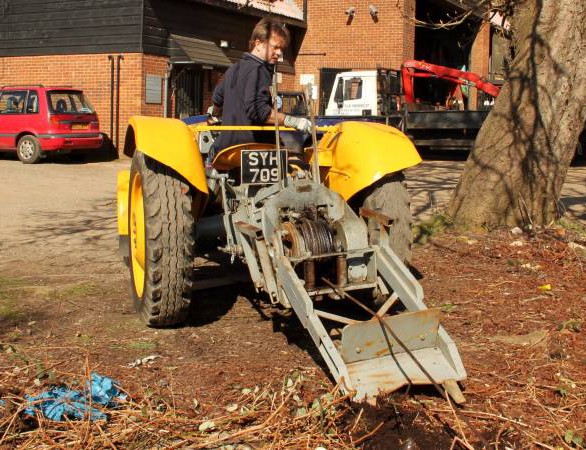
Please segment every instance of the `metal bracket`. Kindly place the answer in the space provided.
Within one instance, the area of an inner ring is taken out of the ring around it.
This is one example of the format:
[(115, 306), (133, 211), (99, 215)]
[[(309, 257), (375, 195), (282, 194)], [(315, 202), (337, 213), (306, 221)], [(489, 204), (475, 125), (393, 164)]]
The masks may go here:
[(366, 207), (361, 207), (359, 210), (359, 214), (362, 218), (367, 219), (371, 219), (375, 221), (379, 226), (379, 244), (382, 246), (390, 246), (389, 229), (394, 220), (384, 214), (383, 214)]

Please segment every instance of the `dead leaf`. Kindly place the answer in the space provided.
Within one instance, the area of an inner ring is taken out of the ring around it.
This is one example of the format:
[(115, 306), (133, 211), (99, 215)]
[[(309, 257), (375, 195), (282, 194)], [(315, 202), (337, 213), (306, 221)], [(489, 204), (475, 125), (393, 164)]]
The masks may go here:
[(544, 339), (548, 336), (548, 331), (544, 329), (542, 329), (523, 335), (500, 335), (489, 337), (489, 340), (494, 341), (501, 342), (506, 344), (527, 346), (531, 346), (535, 345)]

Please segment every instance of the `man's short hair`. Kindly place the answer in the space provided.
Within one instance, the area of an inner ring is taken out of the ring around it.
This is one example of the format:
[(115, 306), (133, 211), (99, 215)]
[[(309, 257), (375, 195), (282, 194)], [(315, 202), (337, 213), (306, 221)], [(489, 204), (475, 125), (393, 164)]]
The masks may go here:
[(255, 41), (258, 40), (265, 43), (270, 37), (272, 33), (284, 38), (286, 47), (289, 43), (290, 39), (290, 34), (284, 23), (274, 19), (267, 18), (263, 18), (254, 26), (249, 43), (249, 51), (254, 50)]

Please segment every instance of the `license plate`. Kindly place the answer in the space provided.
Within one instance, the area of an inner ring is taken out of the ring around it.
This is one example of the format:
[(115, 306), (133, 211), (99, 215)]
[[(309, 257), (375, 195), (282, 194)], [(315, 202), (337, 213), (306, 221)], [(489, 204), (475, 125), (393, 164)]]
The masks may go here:
[(88, 129), (89, 127), (89, 123), (74, 123), (71, 125), (71, 129), (74, 130), (79, 130)]
[[(276, 150), (241, 150), (241, 184), (273, 184), (278, 182), (283, 178), (279, 170), (279, 160)], [(280, 153), (281, 159), (281, 173), (285, 172), (287, 157), (287, 152), (282, 150)]]

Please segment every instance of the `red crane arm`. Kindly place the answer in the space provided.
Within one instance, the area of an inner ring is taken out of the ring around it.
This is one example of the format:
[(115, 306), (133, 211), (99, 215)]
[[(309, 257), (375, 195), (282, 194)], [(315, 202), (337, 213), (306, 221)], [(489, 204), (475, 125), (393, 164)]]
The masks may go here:
[(437, 78), (447, 80), (458, 85), (466, 85), (474, 87), (495, 97), (497, 97), (500, 91), (500, 87), (485, 81), (475, 73), (463, 71), (443, 66), (431, 64), (424, 61), (412, 60), (408, 60), (402, 65), (401, 72), (403, 87), (405, 95), (405, 102), (410, 103), (415, 102), (414, 89), (413, 87), (415, 78)]

